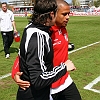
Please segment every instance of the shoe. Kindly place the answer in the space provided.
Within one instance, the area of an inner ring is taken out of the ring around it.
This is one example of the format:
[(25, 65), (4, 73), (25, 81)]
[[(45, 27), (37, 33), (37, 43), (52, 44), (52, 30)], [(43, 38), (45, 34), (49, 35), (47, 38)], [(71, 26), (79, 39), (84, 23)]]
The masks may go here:
[(73, 43), (68, 43), (68, 51), (74, 50), (75, 47)]
[(6, 54), (6, 58), (7, 60), (10, 56), (10, 54)]

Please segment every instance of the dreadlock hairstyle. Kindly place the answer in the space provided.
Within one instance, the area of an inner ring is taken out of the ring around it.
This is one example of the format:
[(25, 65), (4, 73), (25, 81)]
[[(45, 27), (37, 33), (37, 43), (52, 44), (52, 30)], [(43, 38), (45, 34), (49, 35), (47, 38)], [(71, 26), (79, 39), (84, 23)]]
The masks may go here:
[(35, 3), (34, 10), (32, 18), (32, 22), (35, 24), (39, 23), (37, 24), (43, 24), (47, 22), (47, 18), (48, 18), (52, 19), (50, 15), (50, 11), (51, 13), (53, 10), (54, 14), (56, 14), (57, 6), (56, 0), (36, 0)]

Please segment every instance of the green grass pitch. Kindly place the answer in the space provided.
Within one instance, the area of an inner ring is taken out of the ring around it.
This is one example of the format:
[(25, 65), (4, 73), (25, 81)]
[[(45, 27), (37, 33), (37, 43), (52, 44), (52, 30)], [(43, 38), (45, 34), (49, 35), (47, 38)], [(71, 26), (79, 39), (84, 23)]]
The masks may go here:
[[(100, 100), (100, 93), (97, 93), (89, 90), (85, 90), (84, 87), (90, 83), (99, 76), (100, 76), (100, 43), (87, 47), (77, 51), (70, 54), (69, 55), (69, 59), (73, 61), (77, 69), (76, 71), (70, 72), (70, 74), (72, 78), (76, 84), (79, 90), (82, 97), (82, 100)], [(96, 42), (100, 41), (100, 16), (81, 16), (77, 17), (75, 16), (73, 17), (71, 16), (68, 24), (67, 27), (70, 42), (74, 43), (75, 47), (75, 50)], [(11, 72), (12, 66), (15, 59), (16, 58), (20, 43), (14, 42), (13, 43), (10, 50), (11, 51), (11, 55), (10, 59), (5, 59), (4, 54), (2, 41), (1, 34), (0, 36), (0, 73), (0, 77)], [(18, 86), (15, 83), (12, 79), (11, 76), (8, 77), (0, 80), (0, 100), (16, 100), (16, 94)], [(17, 29), (20, 33), (21, 37), (24, 28), (27, 24), (28, 22), (26, 17), (15, 17), (15, 18)], [(100, 79), (97, 84), (95, 84), (92, 88), (100, 91)]]

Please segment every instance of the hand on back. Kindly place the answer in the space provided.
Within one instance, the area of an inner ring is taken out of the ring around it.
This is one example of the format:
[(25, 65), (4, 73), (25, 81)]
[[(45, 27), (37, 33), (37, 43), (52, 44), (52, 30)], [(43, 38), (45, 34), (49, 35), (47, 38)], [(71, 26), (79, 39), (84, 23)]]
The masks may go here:
[(17, 84), (18, 85), (23, 89), (26, 90), (26, 87), (27, 89), (30, 85), (30, 82), (21, 80), (20, 77), (23, 73), (24, 72), (17, 72), (14, 77), (14, 80)]

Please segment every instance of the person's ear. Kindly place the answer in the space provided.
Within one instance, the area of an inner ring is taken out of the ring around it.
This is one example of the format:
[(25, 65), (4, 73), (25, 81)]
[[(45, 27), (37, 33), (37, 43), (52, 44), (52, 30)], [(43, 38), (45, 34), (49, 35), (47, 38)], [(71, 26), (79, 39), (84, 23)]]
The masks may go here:
[(55, 16), (53, 11), (51, 12), (50, 13), (50, 20), (52, 20)]

